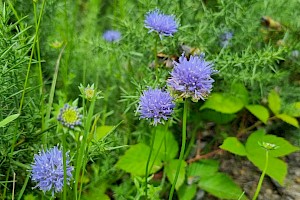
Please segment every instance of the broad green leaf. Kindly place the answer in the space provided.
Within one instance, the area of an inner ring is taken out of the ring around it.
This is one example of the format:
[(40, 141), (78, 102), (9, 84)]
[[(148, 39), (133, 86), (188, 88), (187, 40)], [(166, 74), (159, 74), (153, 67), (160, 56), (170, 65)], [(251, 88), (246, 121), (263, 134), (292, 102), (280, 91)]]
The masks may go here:
[(194, 185), (185, 185), (185, 184), (181, 186), (177, 192), (179, 199), (180, 200), (190, 200), (194, 199), (195, 196), (197, 191), (197, 185), (193, 184)]
[[(283, 161), (275, 157), (269, 157), (269, 159), (268, 163), (269, 163), (266, 173), (268, 175), (274, 179), (281, 185), (285, 184), (284, 183), (284, 180), (286, 176), (287, 172), (287, 164)], [(247, 156), (250, 161), (257, 167), (262, 171), (264, 169), (266, 160), (265, 153), (264, 151), (264, 154), (260, 155), (248, 154)]]
[(20, 114), (15, 114), (11, 115), (7, 117), (1, 121), (0, 122), (0, 127), (3, 127), (7, 124), (13, 121), (17, 118), (18, 118)]
[(282, 120), (287, 123), (296, 127), (299, 128), (299, 124), (296, 118), (290, 116), (286, 114), (277, 114), (276, 117)]
[(231, 89), (231, 93), (232, 91), (234, 95), (242, 101), (244, 105), (247, 105), (249, 101), (249, 95), (247, 90), (243, 84), (241, 83), (234, 83), (233, 85), (232, 83)]
[(205, 102), (201, 108), (199, 109), (202, 110), (206, 108), (214, 110), (222, 113), (231, 114), (235, 113), (242, 109), (244, 105), (242, 101), (239, 98), (232, 96), (219, 93), (213, 93)]
[(93, 187), (92, 187), (87, 191), (83, 193), (82, 194), (82, 199), (85, 200), (91, 200), (89, 199), (98, 200), (110, 200), (109, 196), (105, 194), (107, 187), (106, 183), (102, 184), (98, 184)]
[(268, 119), (269, 119), (269, 113), (268, 108), (267, 110), (264, 106), (258, 105), (247, 105), (246, 108), (248, 110), (261, 121), (266, 124)]
[(292, 117), (300, 117), (300, 102), (297, 102), (290, 104), (285, 107), (284, 109), (284, 113)]
[[(243, 192), (239, 186), (229, 177), (225, 174), (221, 173), (218, 173), (212, 176), (206, 177), (205, 177), (199, 181), (198, 186), (202, 189), (215, 196), (221, 199), (238, 199), (241, 195)], [(247, 199), (244, 195), (241, 199)]]
[(271, 177), (278, 181), (282, 185), (287, 172), (287, 165), (281, 160), (275, 157), (279, 157), (287, 155), (300, 149), (292, 145), (284, 139), (273, 135), (265, 135), (265, 131), (261, 129), (252, 133), (248, 138), (245, 146), (247, 152), (247, 156), (250, 161), (262, 171), (265, 165), (265, 160), (266, 150), (258, 144), (264, 142), (277, 145), (279, 148), (269, 151), (269, 166), (266, 173)]
[[(139, 176), (143, 176), (145, 175), (146, 165), (150, 151), (150, 147), (142, 143), (138, 143), (140, 144), (133, 145), (126, 151), (124, 155), (120, 157), (120, 158), (116, 164), (116, 168), (117, 167), (133, 175)], [(160, 159), (155, 159), (155, 156), (152, 152), (152, 154), (149, 165), (149, 170), (150, 172), (150, 167), (153, 163), (153, 166), (151, 170), (151, 174), (157, 171), (162, 167), (162, 163), (158, 160)]]
[(236, 118), (236, 114), (226, 114), (222, 113), (209, 109), (205, 109), (201, 111), (200, 115), (200, 119), (208, 121), (210, 121), (214, 122), (218, 124), (226, 124), (230, 122)]
[(220, 147), (220, 148), (228, 151), (237, 155), (244, 156), (248, 155), (247, 154), (244, 146), (236, 137), (229, 137), (225, 139), (223, 143)]
[[(165, 169), (166, 175), (171, 183), (173, 184), (175, 177), (178, 165), (180, 161), (177, 159), (173, 159), (175, 160), (171, 160), (166, 164)], [(187, 165), (185, 161), (182, 161), (181, 164), (179, 173), (177, 181), (175, 187), (175, 188), (177, 191), (184, 182), (185, 178), (185, 168)]]
[(189, 165), (187, 169), (187, 174), (188, 178), (191, 177), (201, 177), (199, 178), (206, 176), (211, 176), (214, 174), (218, 172), (219, 164), (219, 162), (215, 160), (204, 160), (204, 159), (197, 162), (195, 162)]
[(179, 149), (178, 144), (173, 135), (172, 132), (168, 131), (164, 126), (158, 126), (156, 130), (155, 136), (154, 147), (153, 145), (154, 153), (154, 154), (159, 153), (159, 157), (164, 161), (167, 161), (176, 157)]
[(268, 105), (271, 110), (274, 114), (278, 114), (280, 112), (281, 106), (281, 100), (279, 96), (275, 90), (273, 90), (269, 93), (268, 98)]
[(105, 126), (101, 126), (97, 127), (96, 131), (95, 140), (99, 140), (103, 138), (108, 134), (114, 129), (114, 126), (109, 126), (103, 125)]
[(299, 150), (299, 148), (291, 144), (286, 140), (284, 138), (278, 137), (274, 135), (266, 135), (264, 131), (265, 130), (261, 130), (253, 132), (248, 138), (245, 147), (246, 145), (246, 150), (248, 154), (250, 154), (263, 157), (265, 156), (265, 149), (258, 144), (264, 142), (274, 144), (280, 148), (273, 150), (269, 150), (269, 156), (272, 157), (281, 157), (292, 153)]

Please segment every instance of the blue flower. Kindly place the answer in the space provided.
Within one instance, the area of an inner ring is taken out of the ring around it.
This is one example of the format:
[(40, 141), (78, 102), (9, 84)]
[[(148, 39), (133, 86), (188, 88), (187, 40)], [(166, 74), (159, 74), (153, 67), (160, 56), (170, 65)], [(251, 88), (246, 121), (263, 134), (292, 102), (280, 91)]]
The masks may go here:
[(163, 91), (159, 89), (151, 89), (151, 88), (143, 92), (143, 94), (140, 98), (139, 107), (138, 106), (138, 111), (140, 114), (140, 118), (144, 118), (153, 121), (150, 123), (156, 126), (159, 123), (164, 123), (160, 120), (166, 120), (172, 115), (174, 106), (176, 105), (173, 103), (173, 98), (171, 97), (169, 92)]
[(146, 28), (150, 29), (149, 32), (153, 32), (154, 31), (158, 33), (161, 39), (162, 35), (168, 36), (172, 36), (177, 30), (178, 26), (173, 15), (166, 15), (162, 13), (158, 10), (156, 8), (156, 10), (148, 12), (144, 21), (145, 25)]
[(204, 100), (212, 90), (212, 84), (214, 81), (210, 76), (218, 71), (212, 69), (212, 63), (204, 61), (204, 54), (197, 56), (190, 56), (189, 60), (185, 57), (184, 52), (180, 58), (179, 57), (179, 62), (174, 61), (174, 67), (171, 73), (171, 77), (167, 81), (168, 86), (177, 93), (179, 94), (181, 98), (185, 98), (192, 97), (192, 101), (197, 101), (200, 99)]
[(108, 30), (104, 32), (103, 37), (106, 41), (111, 42), (115, 42), (119, 41), (121, 37), (121, 33), (118, 31), (112, 30)]
[(220, 37), (220, 43), (221, 47), (226, 48), (230, 43), (230, 41), (233, 37), (233, 32), (227, 32), (223, 33)]
[(81, 119), (82, 119), (82, 115), (79, 113), (78, 108), (74, 106), (70, 106), (69, 104), (65, 104), (63, 108), (60, 109), (60, 112), (57, 119), (65, 126), (69, 128), (74, 129), (76, 125), (77, 126), (82, 124)]
[[(38, 184), (33, 188), (38, 188), (44, 192), (51, 191), (54, 197), (54, 193), (61, 192), (63, 188), (64, 179), (63, 160), (62, 151), (56, 146), (45, 152), (43, 149), (39, 154), (35, 154), (34, 161), (32, 165), (31, 176), (32, 180)], [(66, 165), (67, 183), (68, 185), (72, 178), (72, 174), (73, 168), (70, 164), (69, 157), (66, 153)]]

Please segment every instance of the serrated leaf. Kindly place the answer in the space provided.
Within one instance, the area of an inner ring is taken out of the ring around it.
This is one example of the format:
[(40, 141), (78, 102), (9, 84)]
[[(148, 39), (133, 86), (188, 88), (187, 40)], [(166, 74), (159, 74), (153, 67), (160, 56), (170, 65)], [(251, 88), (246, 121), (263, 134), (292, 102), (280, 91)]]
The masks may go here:
[[(133, 145), (126, 151), (124, 155), (120, 157), (120, 158), (116, 164), (116, 168), (117, 167), (133, 175), (139, 176), (143, 176), (145, 175), (146, 165), (150, 151), (150, 147), (142, 143), (138, 143), (140, 144)], [(153, 166), (151, 170), (151, 174), (159, 170), (162, 166), (162, 164), (159, 159), (155, 159), (155, 156), (152, 152), (152, 154), (149, 165), (149, 170), (150, 172), (150, 167), (154, 161)]]
[(242, 101), (244, 105), (247, 105), (249, 101), (249, 95), (247, 90), (243, 84), (241, 83), (233, 83), (231, 87), (231, 93), (232, 91), (234, 95)]
[(247, 154), (247, 153), (243, 144), (235, 137), (229, 137), (225, 139), (223, 143), (220, 147), (220, 148), (228, 151), (237, 155), (244, 156), (248, 155)]
[(197, 185), (193, 184), (194, 185), (184, 185), (186, 184), (182, 185), (179, 189), (177, 193), (178, 195), (179, 200), (190, 200), (194, 199), (195, 196), (197, 191)]
[[(243, 192), (239, 186), (230, 178), (225, 174), (221, 173), (218, 173), (213, 176), (208, 177), (205, 177), (199, 181), (198, 186), (202, 189), (215, 196), (221, 199), (237, 199), (241, 196)], [(246, 199), (248, 198), (244, 196), (240, 199)]]
[(297, 102), (290, 104), (285, 107), (284, 112), (286, 114), (292, 117), (300, 117), (300, 102)]
[[(269, 157), (269, 159), (268, 163), (269, 163), (266, 173), (268, 175), (274, 179), (281, 185), (285, 184), (284, 183), (284, 180), (286, 176), (287, 172), (287, 164), (283, 161), (275, 157)], [(264, 169), (265, 165), (266, 158), (265, 156), (265, 152), (264, 152), (263, 156), (259, 155), (249, 154), (247, 156), (250, 161), (257, 167), (262, 171)]]
[(277, 181), (282, 185), (287, 172), (287, 165), (281, 160), (275, 157), (285, 156), (300, 149), (292, 145), (287, 141), (283, 138), (272, 135), (266, 135), (264, 130), (262, 129), (252, 133), (248, 138), (245, 147), (246, 147), (247, 155), (248, 159), (262, 171), (264, 167), (265, 161), (266, 150), (258, 144), (264, 142), (268, 143), (273, 144), (280, 147), (274, 150), (269, 150), (269, 162), (270, 164), (268, 168), (266, 173)]
[(273, 90), (269, 93), (268, 98), (268, 105), (271, 110), (274, 114), (278, 114), (280, 112), (281, 106), (281, 100), (279, 96), (275, 90)]
[(219, 93), (213, 93), (204, 103), (200, 109), (201, 110), (202, 110), (206, 108), (214, 110), (222, 113), (231, 114), (235, 113), (242, 109), (244, 105), (242, 101), (238, 98), (233, 96), (226, 95)]
[(226, 124), (230, 122), (236, 118), (236, 114), (226, 114), (222, 113), (209, 109), (205, 109), (201, 111), (200, 115), (200, 119), (208, 121), (210, 121), (214, 122), (218, 124)]
[(154, 145), (153, 147), (155, 155), (158, 152), (161, 159), (161, 160), (166, 161), (167, 161), (176, 157), (179, 149), (178, 143), (171, 132), (167, 130), (166, 129), (164, 126), (158, 126), (156, 129)]
[(296, 118), (290, 116), (286, 114), (277, 114), (276, 117), (282, 120), (287, 123), (296, 127), (299, 128), (299, 124)]
[(209, 160), (201, 160), (197, 162), (195, 162), (189, 165), (187, 169), (187, 176), (197, 176), (201, 177), (206, 176), (210, 176), (216, 173), (217, 173), (219, 166), (219, 162), (215, 160), (211, 160), (207, 159)]
[(247, 105), (246, 108), (248, 110), (255, 116), (264, 123), (266, 124), (268, 119), (269, 119), (269, 112), (264, 106), (258, 105)]
[[(173, 184), (175, 177), (178, 165), (180, 161), (177, 159), (173, 159), (175, 160), (171, 160), (166, 164), (165, 169), (166, 175), (168, 178), (171, 184)], [(177, 191), (184, 182), (185, 178), (185, 168), (187, 165), (185, 161), (181, 161), (181, 164), (179, 173), (177, 181), (175, 187), (175, 188)]]
[(18, 118), (20, 114), (14, 114), (12, 115), (11, 115), (7, 117), (1, 121), (0, 122), (0, 127), (3, 127), (7, 124), (13, 121)]
[(288, 141), (281, 137), (278, 137), (274, 135), (266, 135), (264, 130), (262, 129), (251, 133), (251, 134), (248, 138), (245, 146), (248, 154), (259, 155), (265, 155), (265, 149), (260, 146), (259, 143), (265, 142), (267, 143), (274, 144), (279, 147), (279, 148), (272, 150), (269, 151), (269, 156), (274, 157), (281, 157), (292, 153), (299, 150), (299, 148), (289, 143)]

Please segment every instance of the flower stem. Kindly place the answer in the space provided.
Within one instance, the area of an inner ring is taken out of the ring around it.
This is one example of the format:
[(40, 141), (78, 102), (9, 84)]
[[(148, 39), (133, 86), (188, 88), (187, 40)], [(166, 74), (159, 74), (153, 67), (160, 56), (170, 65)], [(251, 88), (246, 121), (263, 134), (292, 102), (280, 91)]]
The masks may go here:
[(67, 179), (66, 164), (66, 148), (67, 150), (66, 143), (66, 133), (64, 130), (62, 135), (63, 151), (63, 167), (64, 175), (63, 190), (63, 200), (66, 200), (67, 198)]
[[(151, 138), (151, 146), (149, 155), (147, 161), (146, 165), (145, 178), (145, 194), (146, 200), (147, 200), (148, 196), (147, 196), (148, 180), (148, 172), (149, 164), (151, 159), (152, 151), (153, 153), (154, 140), (155, 142), (156, 129), (154, 129), (154, 132)], [(151, 172), (151, 169), (150, 170)]]
[(264, 169), (260, 177), (258, 185), (256, 189), (256, 191), (252, 200), (256, 200), (260, 191), (263, 181), (265, 175), (268, 167), (268, 156), (269, 158), (268, 154), (268, 150), (266, 150), (266, 160)]
[(187, 113), (188, 101), (186, 98), (184, 101), (183, 122), (182, 127), (182, 142), (180, 154), (179, 159), (179, 164), (178, 164), (175, 176), (169, 196), (169, 200), (171, 200), (173, 199), (173, 195), (177, 181), (178, 178), (181, 165), (184, 155), (186, 143), (186, 129)]

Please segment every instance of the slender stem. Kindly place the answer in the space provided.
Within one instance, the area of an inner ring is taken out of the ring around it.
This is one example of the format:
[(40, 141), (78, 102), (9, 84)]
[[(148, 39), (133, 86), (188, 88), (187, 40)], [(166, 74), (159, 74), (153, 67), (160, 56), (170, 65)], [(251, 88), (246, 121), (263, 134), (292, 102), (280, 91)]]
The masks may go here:
[[(154, 132), (151, 138), (151, 146), (147, 161), (146, 165), (145, 178), (145, 194), (146, 200), (147, 200), (148, 196), (147, 196), (148, 180), (148, 171), (149, 165), (151, 158), (153, 150), (154, 142), (155, 141), (156, 129), (154, 129)], [(152, 166), (150, 169), (150, 173), (152, 168)]]
[(154, 51), (154, 55), (155, 61), (154, 66), (156, 79), (157, 81), (159, 77), (158, 76), (158, 62), (157, 53), (158, 55), (157, 49), (159, 37), (160, 36), (156, 37), (155, 42)]
[(180, 154), (179, 159), (179, 164), (178, 164), (174, 180), (172, 186), (169, 196), (169, 200), (171, 200), (173, 199), (173, 195), (177, 181), (178, 178), (181, 165), (184, 156), (186, 141), (186, 131), (187, 113), (188, 101), (186, 98), (184, 101), (183, 122), (182, 127), (182, 142)]
[(66, 164), (66, 148), (67, 150), (66, 143), (66, 134), (64, 130), (62, 135), (63, 151), (63, 167), (64, 175), (63, 190), (63, 199), (66, 200), (67, 198), (67, 179)]
[(266, 150), (266, 160), (264, 169), (260, 177), (258, 185), (256, 189), (256, 191), (252, 200), (256, 200), (259, 194), (263, 181), (265, 175), (268, 167), (268, 159), (269, 161), (268, 156), (269, 158), (268, 154), (268, 150)]

